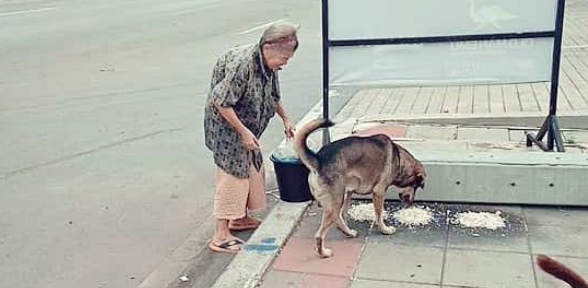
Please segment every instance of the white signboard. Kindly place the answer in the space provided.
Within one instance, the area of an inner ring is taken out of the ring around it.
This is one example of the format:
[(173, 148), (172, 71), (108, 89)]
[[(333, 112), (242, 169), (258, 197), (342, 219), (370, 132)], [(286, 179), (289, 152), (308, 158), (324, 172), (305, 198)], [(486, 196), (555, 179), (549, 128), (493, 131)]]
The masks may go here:
[[(330, 85), (405, 85), (468, 84), (489, 84), (549, 81), (551, 76), (553, 37), (541, 38), (413, 44), (340, 47), (330, 47)], [(401, 1), (379, 0), (329, 0), (329, 41), (354, 40), (498, 34), (554, 31), (557, 0), (447, 0), (407, 0)]]

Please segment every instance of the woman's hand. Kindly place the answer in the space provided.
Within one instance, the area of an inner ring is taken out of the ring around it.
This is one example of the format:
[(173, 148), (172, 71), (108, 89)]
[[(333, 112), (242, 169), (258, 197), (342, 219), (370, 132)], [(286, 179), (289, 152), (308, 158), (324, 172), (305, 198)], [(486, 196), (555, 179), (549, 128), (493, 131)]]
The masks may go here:
[(261, 148), (259, 141), (255, 135), (248, 129), (244, 129), (242, 133), (241, 132), (241, 137), (244, 145), (246, 149), (251, 150), (260, 150)]
[(287, 139), (290, 140), (294, 139), (296, 130), (294, 125), (290, 122), (290, 120), (286, 118), (283, 122), (284, 126), (284, 132), (286, 136)]
[(296, 130), (294, 125), (291, 123), (281, 100), (279, 100), (277, 106), (277, 111), (278, 115), (282, 118), (284, 126), (284, 132), (287, 139), (290, 140), (294, 139)]

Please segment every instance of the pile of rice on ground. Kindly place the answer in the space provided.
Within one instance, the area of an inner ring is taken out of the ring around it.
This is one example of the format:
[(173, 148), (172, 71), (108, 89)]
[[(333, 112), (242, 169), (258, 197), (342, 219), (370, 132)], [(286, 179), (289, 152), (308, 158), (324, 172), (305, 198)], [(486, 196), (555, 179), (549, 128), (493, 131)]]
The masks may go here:
[[(501, 211), (491, 212), (478, 212), (469, 211), (457, 213), (453, 218), (452, 223), (468, 228), (483, 228), (493, 230), (506, 227), (506, 221), (502, 216)], [(390, 215), (388, 211), (383, 210), (384, 218), (392, 217), (402, 225), (411, 226), (424, 226), (430, 224), (434, 219), (434, 212), (428, 207), (422, 207), (414, 206), (409, 208), (399, 210)], [(373, 203), (362, 203), (351, 205), (347, 212), (351, 219), (360, 222), (373, 222), (375, 215)]]
[(395, 219), (402, 224), (408, 226), (417, 226), (426, 225), (430, 223), (433, 219), (433, 213), (430, 208), (426, 207), (425, 208), (415, 206), (397, 211), (391, 216)]
[(466, 212), (462, 212), (455, 215), (455, 221), (461, 226), (471, 228), (483, 228), (493, 230), (506, 227), (505, 219), (501, 217), (501, 212), (499, 211), (493, 213), (489, 212), (475, 212), (470, 211)]
[[(348, 214), (353, 220), (361, 222), (370, 222), (374, 221), (375, 216), (375, 212), (374, 207), (372, 203), (360, 203), (362, 204), (351, 205), (347, 212)], [(384, 210), (383, 213), (385, 218), (388, 217), (388, 212)]]
[[(420, 226), (429, 224), (433, 219), (433, 213), (430, 208), (426, 207), (424, 208), (415, 206), (410, 208), (400, 210), (395, 212), (392, 216), (395, 219), (400, 223), (407, 226)], [(373, 203), (362, 203), (360, 204), (352, 205), (347, 212), (351, 219), (361, 222), (369, 222), (374, 221), (375, 214)], [(384, 218), (390, 218), (388, 211), (383, 211)]]

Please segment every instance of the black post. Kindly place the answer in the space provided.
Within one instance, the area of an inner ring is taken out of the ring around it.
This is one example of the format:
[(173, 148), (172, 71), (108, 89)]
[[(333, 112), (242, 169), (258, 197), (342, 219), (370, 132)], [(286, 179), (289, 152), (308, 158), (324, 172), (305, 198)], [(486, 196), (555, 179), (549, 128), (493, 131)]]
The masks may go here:
[(550, 109), (549, 113), (551, 120), (550, 131), (549, 131), (547, 147), (552, 152), (556, 144), (558, 151), (563, 152), (563, 145), (561, 136), (556, 116), (559, 81), (560, 62), (561, 54), (561, 47), (563, 36), (564, 15), (565, 7), (565, 0), (558, 0), (556, 19), (556, 25), (552, 63), (552, 76), (550, 96)]
[(554, 45), (552, 56), (552, 65), (550, 99), (550, 106), (549, 115), (552, 116), (556, 115), (557, 107), (558, 88), (559, 82), (560, 61), (561, 55), (561, 49), (563, 34), (564, 16), (565, 4), (565, 0), (558, 0), (555, 28)]
[[(330, 45), (329, 36), (329, 27), (328, 0), (322, 0), (322, 55), (322, 69), (323, 77), (322, 81), (323, 105), (323, 119), (329, 119), (330, 115), (329, 114), (329, 43)], [(323, 145), (330, 142), (330, 134), (328, 129), (323, 129)]]
[[(552, 69), (551, 78), (549, 114), (545, 120), (540, 130), (536, 136), (530, 133), (527, 134), (527, 146), (530, 146), (534, 143), (544, 151), (553, 151), (555, 147), (558, 152), (565, 152), (560, 130), (556, 114), (557, 110), (557, 104), (559, 81), (559, 77), (561, 53), (561, 48), (563, 36), (563, 32), (565, 9), (565, 0), (557, 0), (557, 7), (555, 29), (553, 53), (552, 54)], [(547, 142), (545, 145), (542, 140), (546, 134), (547, 136)]]

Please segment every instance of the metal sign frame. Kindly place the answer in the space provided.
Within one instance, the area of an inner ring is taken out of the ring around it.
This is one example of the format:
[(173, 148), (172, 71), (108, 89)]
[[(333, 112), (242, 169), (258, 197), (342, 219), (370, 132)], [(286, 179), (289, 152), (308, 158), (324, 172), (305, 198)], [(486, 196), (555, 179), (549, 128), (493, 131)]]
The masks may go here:
[[(519, 33), (506, 33), (484, 34), (417, 37), (389, 38), (367, 39), (333, 40), (329, 40), (329, 7), (328, 0), (322, 0), (322, 47), (323, 59), (322, 63), (323, 73), (322, 81), (323, 99), (323, 119), (330, 119), (329, 102), (330, 75), (329, 60), (329, 47), (336, 47), (387, 45), (416, 44), (456, 42), (491, 40), (525, 39), (536, 38), (554, 38), (552, 57), (550, 99), (550, 105), (549, 114), (543, 124), (541, 129), (537, 135), (530, 133), (526, 133), (527, 141), (527, 146), (536, 145), (545, 151), (553, 151), (554, 145), (559, 152), (564, 152), (563, 142), (559, 128), (556, 114), (557, 110), (558, 86), (564, 16), (565, 0), (557, 0), (557, 4), (555, 30), (549, 31), (542, 31)], [(323, 135), (323, 142), (328, 143), (330, 137), (327, 129)], [(548, 136), (546, 145), (542, 140), (546, 134)]]

